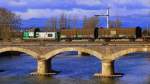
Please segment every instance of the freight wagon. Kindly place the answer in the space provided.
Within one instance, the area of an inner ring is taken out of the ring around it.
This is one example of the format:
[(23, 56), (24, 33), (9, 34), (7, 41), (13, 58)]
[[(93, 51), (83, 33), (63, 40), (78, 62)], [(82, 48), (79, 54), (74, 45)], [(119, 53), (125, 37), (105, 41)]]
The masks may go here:
[(85, 40), (85, 39), (90, 41), (94, 40), (94, 29), (62, 29), (60, 32), (60, 39), (63, 40), (69, 41), (76, 40)]
[(102, 39), (106, 41), (110, 41), (112, 39), (129, 39), (131, 41), (135, 41), (135, 39), (143, 37), (141, 36), (141, 32), (142, 34), (141, 28), (137, 27), (138, 28), (108, 28), (110, 29), (102, 28), (98, 29), (98, 39)]

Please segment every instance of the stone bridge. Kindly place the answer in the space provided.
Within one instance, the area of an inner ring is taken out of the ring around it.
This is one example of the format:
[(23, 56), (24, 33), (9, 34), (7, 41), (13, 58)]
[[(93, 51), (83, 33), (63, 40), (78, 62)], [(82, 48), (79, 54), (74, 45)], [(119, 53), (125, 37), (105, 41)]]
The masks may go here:
[(123, 43), (109, 43), (105, 44), (97, 42), (69, 42), (71, 43), (63, 42), (56, 42), (46, 43), (42, 44), (37, 42), (33, 43), (31, 42), (17, 43), (5, 42), (1, 42), (0, 45), (0, 52), (12, 51), (16, 51), (25, 53), (31, 56), (36, 59), (38, 64), (37, 69), (37, 74), (42, 75), (46, 75), (54, 72), (53, 71), (51, 68), (51, 64), (50, 62), (53, 57), (60, 53), (67, 51), (77, 51), (81, 53), (87, 53), (96, 57), (100, 60), (101, 60), (102, 69), (102, 71), (95, 75), (106, 76), (115, 76), (118, 74), (115, 74), (114, 69), (114, 61), (119, 58), (127, 54), (137, 52), (149, 52), (150, 50), (150, 43), (138, 42), (127, 43), (129, 42)]

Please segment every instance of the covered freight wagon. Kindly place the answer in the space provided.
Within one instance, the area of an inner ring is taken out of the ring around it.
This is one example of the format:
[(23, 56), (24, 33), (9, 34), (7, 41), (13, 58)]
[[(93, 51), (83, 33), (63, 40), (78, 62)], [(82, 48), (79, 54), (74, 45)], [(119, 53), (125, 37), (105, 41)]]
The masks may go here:
[(98, 38), (101, 39), (107, 40), (116, 39), (126, 39), (133, 40), (137, 38), (140, 38), (141, 36), (141, 29), (137, 27), (138, 28), (110, 28), (108, 29), (104, 28), (100, 28), (98, 31)]
[(71, 41), (72, 40), (84, 40), (82, 39), (94, 40), (94, 29), (63, 29), (60, 31), (60, 35), (61, 41), (63, 39)]

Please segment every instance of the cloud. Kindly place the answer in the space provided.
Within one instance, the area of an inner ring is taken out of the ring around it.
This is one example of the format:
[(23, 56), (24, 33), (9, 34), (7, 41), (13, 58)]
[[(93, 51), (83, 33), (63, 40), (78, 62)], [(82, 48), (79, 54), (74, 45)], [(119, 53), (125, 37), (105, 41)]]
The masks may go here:
[(25, 5), (29, 7), (31, 7), (33, 5), (37, 7), (40, 5), (44, 5), (44, 4), (48, 5), (47, 4), (51, 5), (55, 4), (60, 5), (60, 3), (62, 7), (62, 4), (66, 5), (70, 4), (77, 5), (92, 6), (97, 6), (97, 5), (101, 6), (102, 5), (107, 6), (111, 6), (126, 5), (137, 5), (137, 6), (141, 5), (150, 7), (150, 0), (37, 0), (39, 1), (35, 0), (1, 0), (0, 3), (2, 3), (2, 2), (6, 4), (16, 6), (16, 5), (19, 6)]
[(29, 9), (25, 12), (15, 12), (16, 14), (21, 16), (22, 19), (26, 19), (39, 18), (48, 18), (54, 16), (59, 16), (64, 13), (68, 15), (79, 15), (77, 16), (82, 17), (86, 15), (88, 16), (96, 14), (100, 12), (101, 11), (94, 10), (90, 10), (76, 9), (68, 10), (54, 9), (56, 10), (50, 9)]
[(150, 9), (149, 8), (141, 9), (129, 9), (126, 7), (122, 8), (112, 8), (110, 11), (111, 15), (114, 16), (132, 16), (136, 15), (139, 16), (146, 15), (150, 14)]
[(27, 5), (26, 1), (22, 0), (6, 0), (6, 3), (10, 4), (8, 5), (17, 6), (23, 6)]
[(81, 5), (86, 5), (91, 6), (103, 4), (101, 2), (101, 0), (82, 0), (78, 1), (80, 0), (75, 0), (76, 2), (76, 4)]
[[(100, 10), (88, 10), (75, 8), (71, 10), (67, 10), (63, 9), (65, 10), (59, 9), (28, 9), (27, 11), (23, 12), (15, 12), (16, 14), (21, 16), (22, 19), (26, 19), (37, 18), (48, 18), (54, 16), (59, 16), (64, 13), (68, 15), (75, 15), (79, 17), (80, 18), (82, 18), (84, 16), (93, 16), (97, 14), (106, 14), (106, 9)], [(114, 8), (116, 9), (110, 9), (110, 15), (113, 16), (131, 16), (138, 15), (136, 16), (141, 15), (148, 15), (150, 12), (150, 10), (148, 9), (138, 9), (130, 10), (126, 8), (116, 8), (118, 9)]]
[[(0, 3), (2, 6), (10, 8), (13, 12), (14, 10), (16, 14), (20, 15), (23, 19), (40, 18), (49, 18), (49, 17), (58, 15), (63, 13), (70, 14), (75, 14), (81, 16), (85, 15), (90, 16), (94, 15), (95, 14), (104, 14), (106, 10), (102, 8), (106, 8), (108, 7), (112, 8), (110, 10), (111, 16), (120, 16), (137, 15), (146, 15), (150, 13), (150, 0), (37, 0), (1, 0)], [(24, 11), (19, 11), (22, 10)]]
[(92, 6), (101, 4), (101, 0), (62, 0), (64, 1), (60, 0), (37, 0), (39, 1), (35, 0), (5, 0), (7, 1), (2, 1), (0, 2), (4, 2), (10, 5), (16, 6), (20, 6), (29, 5), (27, 6), (35, 5), (36, 3), (37, 6), (41, 4), (57, 4), (60, 3), (58, 4), (62, 3), (68, 5), (66, 4), (71, 4), (72, 3), (78, 5), (87, 5)]
[(106, 5), (112, 7), (117, 7), (121, 5), (126, 7), (129, 6), (135, 6), (136, 7), (141, 6), (150, 7), (150, 0), (107, 0), (107, 2), (104, 0), (103, 0), (103, 4), (104, 3), (108, 4)]

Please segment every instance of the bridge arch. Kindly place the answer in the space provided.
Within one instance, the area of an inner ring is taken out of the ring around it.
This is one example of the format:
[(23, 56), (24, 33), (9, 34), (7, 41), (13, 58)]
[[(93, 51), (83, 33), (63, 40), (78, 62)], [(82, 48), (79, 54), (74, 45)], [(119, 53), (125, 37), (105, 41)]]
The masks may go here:
[(5, 48), (0, 48), (0, 53), (1, 53), (9, 51), (13, 51), (22, 52), (31, 56), (34, 58), (37, 58), (38, 55), (39, 54), (29, 49), (22, 48), (18, 47), (3, 47)]
[(112, 54), (111, 58), (112, 57), (114, 58), (111, 60), (115, 60), (127, 54), (138, 52), (150, 52), (150, 49), (148, 48), (127, 48), (129, 49), (119, 51), (119, 52)]
[(71, 51), (77, 51), (87, 53), (92, 55), (96, 57), (101, 60), (103, 55), (103, 54), (97, 51), (90, 49), (79, 47), (65, 47), (67, 48), (62, 48), (56, 49), (47, 53), (44, 55), (46, 60), (47, 60), (62, 52)]

